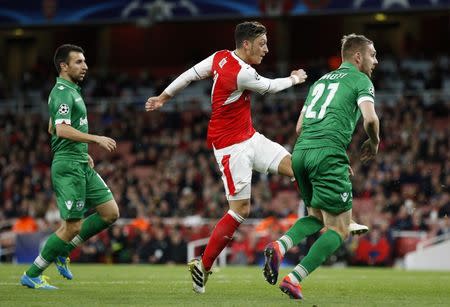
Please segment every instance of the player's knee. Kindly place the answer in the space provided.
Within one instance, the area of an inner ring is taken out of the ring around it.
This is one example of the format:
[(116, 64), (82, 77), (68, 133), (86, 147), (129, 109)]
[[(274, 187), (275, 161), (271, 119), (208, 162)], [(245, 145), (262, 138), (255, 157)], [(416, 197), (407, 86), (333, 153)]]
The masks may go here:
[(340, 236), (343, 241), (347, 239), (350, 233), (348, 229), (348, 227), (328, 227), (328, 228), (333, 230), (340, 235)]
[(79, 234), (81, 230), (82, 223), (80, 219), (79, 221), (66, 222), (64, 228), (63, 226), (63, 231), (65, 235), (65, 237), (69, 238), (73, 238)]
[(250, 213), (250, 207), (248, 206), (249, 207), (244, 207), (239, 210), (239, 212), (237, 212), (241, 217), (245, 219), (249, 217)]

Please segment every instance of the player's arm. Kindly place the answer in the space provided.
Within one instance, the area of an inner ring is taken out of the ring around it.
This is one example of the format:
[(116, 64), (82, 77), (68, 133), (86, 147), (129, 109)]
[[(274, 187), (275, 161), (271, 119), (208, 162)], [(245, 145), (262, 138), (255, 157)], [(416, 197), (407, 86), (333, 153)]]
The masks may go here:
[(375, 110), (373, 101), (368, 100), (364, 100), (359, 103), (359, 107), (361, 111), (364, 121), (363, 125), (369, 139), (364, 142), (362, 146), (362, 150), (361, 161), (365, 163), (370, 160), (374, 159), (378, 151), (378, 146), (380, 141), (379, 134), (379, 120)]
[(116, 146), (116, 142), (112, 139), (104, 136), (95, 135), (82, 132), (63, 122), (55, 124), (56, 134), (58, 137), (68, 139), (76, 142), (89, 143), (96, 143), (106, 150), (111, 151), (115, 150)]
[(196, 81), (204, 79), (211, 76), (212, 72), (211, 70), (214, 54), (207, 58), (192, 67), (180, 75), (158, 96), (150, 97), (147, 101), (145, 105), (146, 111), (152, 111), (160, 108), (169, 100), (189, 85), (192, 81)]
[(276, 93), (283, 90), (295, 85), (305, 82), (307, 76), (304, 70), (301, 69), (292, 71), (290, 77), (282, 78), (270, 79), (261, 76), (250, 66), (244, 68), (239, 72), (237, 81), (239, 89), (245, 89), (253, 91), (263, 95), (267, 93)]
[(49, 117), (48, 129), (48, 133), (51, 135), (53, 135), (52, 119), (50, 118)]
[(304, 107), (306, 106), (304, 106), (301, 111), (296, 125), (296, 132), (298, 136), (300, 136), (302, 127), (303, 120), (306, 108)]

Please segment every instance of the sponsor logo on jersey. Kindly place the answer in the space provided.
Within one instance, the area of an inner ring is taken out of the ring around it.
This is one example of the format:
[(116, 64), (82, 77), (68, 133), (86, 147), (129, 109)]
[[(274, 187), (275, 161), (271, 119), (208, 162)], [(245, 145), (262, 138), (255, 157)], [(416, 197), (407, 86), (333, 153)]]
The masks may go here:
[(83, 98), (79, 97), (74, 100), (77, 102), (83, 100), (81, 99)]
[(76, 209), (80, 211), (83, 209), (85, 204), (84, 201), (80, 200), (76, 202)]
[(84, 118), (80, 118), (80, 124), (79, 122), (80, 126), (81, 126), (89, 124), (88, 123), (88, 121), (87, 116)]
[(62, 115), (66, 115), (68, 114), (70, 109), (68, 105), (66, 104), (61, 104), (59, 108), (58, 113)]
[(58, 87), (56, 87), (60, 90), (63, 90), (65, 87), (61, 85)]
[(346, 192), (342, 193), (340, 195), (343, 202), (347, 202), (348, 199), (350, 195), (350, 193)]
[(261, 78), (259, 74), (255, 71), (255, 78), (256, 80), (260, 80)]
[(72, 200), (69, 200), (65, 201), (65, 203), (66, 207), (70, 210), (71, 209), (73, 205), (73, 201)]
[(368, 91), (372, 96), (376, 96), (375, 95), (374, 87), (372, 85), (368, 90)]

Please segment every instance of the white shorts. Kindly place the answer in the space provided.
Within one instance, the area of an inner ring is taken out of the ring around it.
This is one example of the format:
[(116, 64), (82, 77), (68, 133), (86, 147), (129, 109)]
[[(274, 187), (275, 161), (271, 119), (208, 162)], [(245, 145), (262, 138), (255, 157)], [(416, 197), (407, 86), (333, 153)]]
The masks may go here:
[(233, 200), (250, 199), (251, 193), (251, 187), (252, 171), (255, 170), (261, 173), (278, 173), (278, 167), (282, 159), (286, 156), (291, 154), (282, 146), (268, 139), (262, 134), (256, 132), (251, 138), (243, 142), (220, 149), (214, 149), (214, 153), (218, 164), (222, 173), (222, 179), (224, 183), (226, 195), (228, 200)]

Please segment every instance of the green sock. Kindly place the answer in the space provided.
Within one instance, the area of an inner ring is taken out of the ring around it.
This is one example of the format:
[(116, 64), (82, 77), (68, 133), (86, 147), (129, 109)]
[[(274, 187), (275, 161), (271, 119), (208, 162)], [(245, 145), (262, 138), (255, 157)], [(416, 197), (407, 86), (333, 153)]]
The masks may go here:
[(313, 216), (308, 216), (297, 220), (295, 224), (278, 240), (276, 241), (280, 243), (280, 250), (283, 255), (292, 247), (299, 244), (304, 238), (317, 232), (322, 229), (324, 225), (320, 220)]
[(343, 241), (340, 235), (336, 231), (329, 229), (319, 237), (319, 238), (311, 247), (308, 253), (289, 275), (290, 279), (294, 278), (299, 282), (303, 280), (308, 275), (311, 273), (318, 267), (342, 245)]
[(61, 239), (54, 233), (47, 239), (47, 240), (42, 250), (39, 255), (35, 260), (26, 273), (30, 277), (36, 277), (40, 275), (55, 259), (59, 255), (68, 249), (69, 243)]
[(68, 247), (65, 254), (61, 255), (67, 257), (71, 251), (88, 239), (97, 234), (108, 227), (112, 224), (105, 222), (98, 213), (93, 213), (85, 219), (82, 223), (81, 229), (79, 234), (73, 239), (71, 241), (68, 245)]

